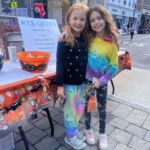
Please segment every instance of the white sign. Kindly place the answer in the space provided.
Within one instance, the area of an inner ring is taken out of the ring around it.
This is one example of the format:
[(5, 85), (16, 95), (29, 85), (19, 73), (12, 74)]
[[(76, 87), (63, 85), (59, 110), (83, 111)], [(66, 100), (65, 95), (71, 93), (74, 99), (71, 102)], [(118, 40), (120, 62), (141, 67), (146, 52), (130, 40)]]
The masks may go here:
[(56, 20), (52, 19), (39, 19), (31, 18), (19, 17), (18, 19), (21, 31), (24, 47), (25, 50), (27, 51), (31, 51), (31, 50), (35, 51), (39, 50), (40, 51), (46, 51), (50, 52), (51, 56), (51, 60), (56, 60), (56, 54), (58, 39), (59, 34), (60, 36), (60, 32)]

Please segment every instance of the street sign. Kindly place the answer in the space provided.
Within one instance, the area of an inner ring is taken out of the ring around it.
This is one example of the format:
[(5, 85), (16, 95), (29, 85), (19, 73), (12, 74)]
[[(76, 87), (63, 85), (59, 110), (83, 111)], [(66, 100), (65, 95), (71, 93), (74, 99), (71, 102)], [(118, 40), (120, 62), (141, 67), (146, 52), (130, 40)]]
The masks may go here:
[(18, 6), (18, 5), (17, 1), (13, 0), (11, 3), (11, 8), (17, 8)]

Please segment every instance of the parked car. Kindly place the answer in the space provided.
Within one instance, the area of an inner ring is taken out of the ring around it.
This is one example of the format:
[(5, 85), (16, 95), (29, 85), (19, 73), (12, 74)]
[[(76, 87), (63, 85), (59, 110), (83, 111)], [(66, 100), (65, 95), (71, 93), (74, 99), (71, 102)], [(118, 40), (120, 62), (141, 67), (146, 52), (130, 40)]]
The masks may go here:
[(140, 34), (146, 34), (150, 33), (150, 29), (149, 28), (145, 28), (141, 26), (138, 28), (138, 29), (137, 33)]
[(122, 27), (122, 33), (127, 33), (127, 28), (126, 24), (123, 24)]
[(123, 33), (126, 33), (127, 32), (127, 28), (125, 27), (123, 27), (122, 30)]

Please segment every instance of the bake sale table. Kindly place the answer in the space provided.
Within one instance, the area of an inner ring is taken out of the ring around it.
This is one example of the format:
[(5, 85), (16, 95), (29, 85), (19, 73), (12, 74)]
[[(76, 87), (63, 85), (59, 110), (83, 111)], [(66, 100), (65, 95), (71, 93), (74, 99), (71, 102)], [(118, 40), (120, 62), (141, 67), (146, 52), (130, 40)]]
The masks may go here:
[[(50, 123), (51, 129), (51, 134), (53, 137), (54, 133), (54, 128), (49, 109), (49, 107), (53, 107), (55, 99), (56, 99), (56, 94), (57, 88), (55, 79), (56, 67), (56, 63), (55, 61), (51, 61), (49, 62), (47, 70), (43, 73), (33, 73), (22, 70), (19, 61), (13, 62), (11, 62), (7, 61), (9, 62), (4, 62), (4, 66), (0, 72), (0, 138), (4, 137), (15, 129), (18, 128), (19, 130), (25, 145), (26, 149), (27, 150), (29, 149), (29, 146), (22, 128), (22, 125), (25, 124), (38, 117), (38, 113), (41, 109), (46, 111)], [(131, 69), (131, 65), (130, 54), (126, 51), (119, 51), (118, 54), (119, 65), (118, 72), (117, 74), (125, 69)], [(113, 94), (114, 92), (114, 85), (112, 79), (111, 81), (113, 89)]]

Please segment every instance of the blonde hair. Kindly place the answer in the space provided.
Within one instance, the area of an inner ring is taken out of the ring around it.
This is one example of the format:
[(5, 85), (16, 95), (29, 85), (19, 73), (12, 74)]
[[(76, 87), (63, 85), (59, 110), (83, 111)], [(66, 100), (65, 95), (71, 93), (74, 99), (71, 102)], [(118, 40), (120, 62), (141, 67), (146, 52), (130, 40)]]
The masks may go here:
[[(95, 11), (99, 13), (101, 15), (102, 19), (104, 19), (106, 26), (105, 24), (105, 28), (104, 31), (105, 29), (105, 34), (110, 38), (114, 41), (113, 42), (117, 43), (118, 39), (118, 34), (115, 30), (116, 27), (115, 26), (112, 15), (110, 14), (108, 10), (104, 7), (100, 5), (97, 5), (89, 9), (88, 15), (88, 19), (90, 25), (90, 19), (91, 14)], [(92, 30), (91, 26), (89, 25), (89, 30), (91, 34), (90, 33), (91, 40), (96, 36), (96, 32)]]
[[(88, 6), (82, 3), (76, 3), (72, 5), (69, 9), (66, 16), (66, 28), (65, 26), (67, 34), (65, 38), (66, 43), (71, 46), (74, 46), (75, 42), (75, 40), (72, 29), (69, 23), (70, 17), (73, 11), (77, 9), (81, 9), (82, 10), (87, 14), (89, 9)], [(82, 36), (84, 40), (84, 44), (86, 44), (90, 41), (89, 40), (87, 32), (88, 27), (87, 22), (84, 29), (82, 32)]]

